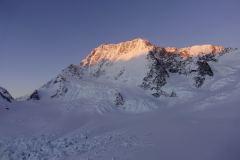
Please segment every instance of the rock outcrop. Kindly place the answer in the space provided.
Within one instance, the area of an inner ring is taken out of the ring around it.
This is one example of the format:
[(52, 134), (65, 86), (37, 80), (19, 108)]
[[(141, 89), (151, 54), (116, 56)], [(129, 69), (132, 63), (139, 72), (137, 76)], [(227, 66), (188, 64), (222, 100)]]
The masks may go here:
[(10, 103), (14, 100), (14, 99), (8, 91), (4, 88), (0, 87), (0, 101), (4, 101)]

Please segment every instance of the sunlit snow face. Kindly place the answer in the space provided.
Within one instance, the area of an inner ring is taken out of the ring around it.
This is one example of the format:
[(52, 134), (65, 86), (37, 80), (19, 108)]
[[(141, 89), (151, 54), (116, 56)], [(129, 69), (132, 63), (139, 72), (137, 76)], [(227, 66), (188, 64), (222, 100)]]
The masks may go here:
[(94, 65), (104, 60), (111, 61), (109, 62), (124, 61), (128, 61), (132, 59), (148, 53), (149, 51), (153, 50), (155, 46), (153, 45), (149, 42), (145, 40), (141, 39), (133, 39), (135, 40), (120, 43), (118, 44), (110, 44), (102, 45), (93, 50), (89, 56), (86, 59), (82, 61), (82, 65)]
[(197, 45), (189, 47), (183, 48), (168, 47), (164, 48), (158, 47), (156, 45), (152, 44), (148, 41), (140, 38), (116, 44), (107, 44), (101, 45), (93, 50), (88, 57), (81, 62), (81, 65), (86, 66), (92, 66), (98, 64), (99, 62), (106, 61), (112, 62), (123, 61), (128, 61), (134, 58), (136, 58), (140, 56), (148, 54), (150, 51), (159, 50), (164, 51), (169, 54), (179, 54), (184, 58), (192, 57), (201, 56), (209, 54), (217, 54), (221, 53), (224, 49), (224, 47), (223, 46), (211, 45)]

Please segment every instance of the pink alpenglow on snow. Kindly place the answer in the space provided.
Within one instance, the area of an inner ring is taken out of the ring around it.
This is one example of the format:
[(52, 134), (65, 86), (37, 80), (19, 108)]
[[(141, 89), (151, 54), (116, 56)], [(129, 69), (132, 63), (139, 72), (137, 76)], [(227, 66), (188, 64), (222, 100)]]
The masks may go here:
[(130, 41), (122, 42), (115, 44), (105, 44), (101, 45), (93, 50), (81, 63), (81, 65), (86, 66), (91, 66), (96, 64), (104, 60), (112, 62), (121, 61), (128, 61), (134, 58), (144, 55), (148, 54), (151, 51), (155, 51), (157, 50), (165, 52), (170, 54), (172, 53), (179, 54), (183, 57), (187, 58), (188, 57), (194, 57), (201, 56), (209, 54), (213, 54), (216, 55), (221, 53), (225, 50), (224, 46), (206, 44), (208, 45), (196, 45), (188, 47), (183, 48), (169, 47), (160, 47), (154, 44), (153, 44), (149, 41), (141, 38), (137, 38)]

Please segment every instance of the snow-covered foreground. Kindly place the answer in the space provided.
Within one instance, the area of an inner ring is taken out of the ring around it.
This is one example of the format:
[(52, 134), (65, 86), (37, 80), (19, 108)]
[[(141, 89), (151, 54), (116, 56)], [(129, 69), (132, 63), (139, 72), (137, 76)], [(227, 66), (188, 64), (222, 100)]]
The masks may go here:
[(138, 114), (132, 114), (113, 112), (102, 114), (87, 112), (81, 114), (72, 111), (64, 112), (56, 108), (62, 107), (55, 104), (38, 106), (33, 104), (13, 107), (8, 111), (0, 111), (0, 160), (55, 160), (59, 160), (94, 159), (98, 160), (117, 159), (160, 159), (171, 160), (176, 159), (193, 160), (239, 160), (240, 156), (240, 129), (239, 125), (240, 119), (240, 108), (238, 107), (240, 91), (238, 95), (234, 95), (226, 101), (217, 103), (206, 109), (196, 110), (197, 106), (180, 106), (156, 110), (153, 112), (149, 112)]

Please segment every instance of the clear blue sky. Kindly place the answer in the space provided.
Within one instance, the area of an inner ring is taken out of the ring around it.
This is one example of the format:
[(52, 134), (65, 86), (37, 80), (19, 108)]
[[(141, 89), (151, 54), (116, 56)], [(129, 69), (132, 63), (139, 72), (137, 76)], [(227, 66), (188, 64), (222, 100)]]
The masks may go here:
[(39, 87), (52, 78), (68, 65), (72, 63), (77, 64), (94, 48), (102, 43), (111, 43), (128, 40), (138, 37), (141, 37), (161, 46), (175, 46), (179, 47), (188, 46), (194, 44), (203, 44), (208, 43), (236, 47), (240, 46), (240, 0), (0, 0), (0, 85), (8, 89), (14, 96), (18, 96), (26, 94)]

